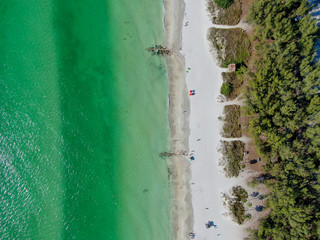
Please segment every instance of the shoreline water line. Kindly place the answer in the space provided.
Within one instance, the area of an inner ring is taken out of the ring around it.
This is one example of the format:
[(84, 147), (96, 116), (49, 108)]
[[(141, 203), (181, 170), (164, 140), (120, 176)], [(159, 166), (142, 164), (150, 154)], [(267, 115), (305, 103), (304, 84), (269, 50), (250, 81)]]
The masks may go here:
[[(189, 100), (186, 95), (187, 89), (184, 72), (185, 64), (184, 58), (180, 51), (182, 46), (182, 26), (185, 4), (183, 0), (178, 0), (174, 1), (164, 0), (164, 26), (167, 34), (166, 45), (167, 48), (177, 50), (176, 53), (166, 57), (167, 70), (169, 85), (169, 118), (171, 142), (171, 152), (188, 152), (189, 140), (189, 119), (190, 109)], [(168, 161), (168, 168), (171, 174), (172, 209), (171, 213), (172, 229), (172, 239), (185, 239), (189, 232), (193, 232), (193, 213), (192, 208), (190, 183), (191, 175), (190, 166), (183, 156), (172, 156)]]

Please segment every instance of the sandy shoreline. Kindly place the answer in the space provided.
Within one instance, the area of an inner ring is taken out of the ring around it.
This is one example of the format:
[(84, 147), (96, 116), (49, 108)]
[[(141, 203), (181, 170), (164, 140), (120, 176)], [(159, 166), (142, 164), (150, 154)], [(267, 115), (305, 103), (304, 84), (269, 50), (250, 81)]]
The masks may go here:
[[(190, 163), (187, 156), (176, 156), (169, 159), (169, 168), (172, 174), (172, 204), (173, 240), (188, 239), (188, 232), (195, 232), (197, 239), (230, 239), (234, 240), (243, 238), (243, 228), (232, 221), (229, 216), (225, 216), (227, 211), (223, 204), (221, 193), (229, 191), (233, 185), (244, 184), (244, 178), (227, 179), (218, 164), (220, 156), (218, 149), (222, 139), (220, 135), (221, 123), (217, 118), (222, 115), (224, 104), (218, 102), (222, 81), (221, 72), (225, 70), (218, 67), (216, 62), (211, 53), (207, 37), (207, 31), (213, 26), (209, 19), (206, 7), (206, 0), (202, 0), (195, 2), (191, 0), (178, 0), (172, 1), (164, 0), (165, 15), (164, 22), (167, 33), (167, 47), (181, 52), (166, 57), (169, 81), (169, 114), (171, 134), (171, 152), (194, 151), (195, 161)], [(205, 224), (210, 220), (214, 221), (218, 228), (206, 229)], [(196, 89), (196, 95), (189, 98), (188, 93), (190, 89)], [(186, 67), (191, 67), (191, 71), (186, 74)]]
[[(185, 4), (183, 0), (174, 0), (176, 1), (165, 0), (164, 3), (165, 12), (164, 23), (167, 35), (167, 41), (166, 46), (170, 49), (176, 50), (176, 53), (166, 57), (167, 68), (169, 81), (169, 116), (171, 135), (171, 153), (189, 152), (189, 111), (190, 109), (188, 96), (186, 95), (187, 89), (185, 78), (185, 64), (183, 55), (179, 52), (182, 42), (182, 24)], [(190, 166), (183, 155), (178, 155), (170, 158), (168, 164), (171, 173), (172, 199), (172, 225), (173, 239), (185, 239), (192, 230), (193, 222), (193, 215), (191, 201), (190, 176), (191, 178)]]

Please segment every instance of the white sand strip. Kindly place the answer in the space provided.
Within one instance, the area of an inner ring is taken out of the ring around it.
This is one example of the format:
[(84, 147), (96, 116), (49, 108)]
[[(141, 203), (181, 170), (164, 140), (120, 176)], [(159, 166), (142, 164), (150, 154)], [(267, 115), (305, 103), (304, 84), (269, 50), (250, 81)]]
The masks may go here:
[[(182, 25), (184, 9), (184, 4), (183, 0), (165, 0), (164, 3), (165, 12), (164, 23), (167, 35), (167, 41), (166, 46), (170, 49), (175, 50), (175, 53), (166, 57), (169, 82), (169, 113), (171, 136), (171, 153), (177, 153), (185, 151), (188, 152), (189, 122), (189, 100), (186, 94), (187, 90), (184, 71), (185, 65), (184, 59), (182, 55), (179, 51), (181, 47), (181, 43)], [(185, 160), (186, 156), (176, 155), (168, 159), (168, 166), (171, 173), (172, 195), (172, 210), (173, 234), (172, 238), (176, 240), (188, 239), (188, 233), (193, 231), (193, 218), (191, 200), (190, 177), (190, 164)]]
[[(182, 49), (186, 64), (186, 68), (190, 67), (191, 69), (186, 75), (188, 90), (193, 89), (197, 92), (195, 95), (190, 97), (190, 127), (189, 150), (194, 150), (194, 154), (195, 160), (191, 162), (191, 183), (192, 201), (194, 220), (194, 225), (193, 230), (196, 235), (195, 239), (209, 239), (207, 240), (219, 239), (232, 240), (243, 239), (244, 233), (243, 227), (236, 224), (227, 216), (223, 215), (228, 211), (223, 205), (223, 201), (221, 197), (221, 192), (228, 192), (232, 186), (239, 184), (243, 185), (244, 178), (232, 179), (227, 179), (218, 164), (220, 157), (218, 150), (219, 144), (222, 139), (220, 133), (222, 124), (217, 118), (222, 115), (224, 105), (218, 102), (219, 93), (222, 82), (221, 72), (226, 71), (217, 66), (213, 56), (211, 55), (207, 38), (207, 33), (212, 24), (209, 19), (206, 9), (206, 0), (185, 0), (185, 13), (184, 24), (188, 22), (187, 26), (184, 26), (182, 32)], [(206, 229), (205, 223), (211, 220), (219, 227), (215, 228)], [(185, 237), (183, 239), (189, 239)]]
[(248, 137), (244, 136), (240, 137), (242, 138), (221, 138), (221, 140), (226, 141), (241, 141), (245, 143), (248, 142), (250, 142), (252, 139)]
[(252, 28), (250, 25), (242, 20), (236, 25), (223, 25), (213, 24), (211, 23), (209, 27), (212, 27), (222, 29), (226, 29), (241, 28), (245, 30), (248, 30)]

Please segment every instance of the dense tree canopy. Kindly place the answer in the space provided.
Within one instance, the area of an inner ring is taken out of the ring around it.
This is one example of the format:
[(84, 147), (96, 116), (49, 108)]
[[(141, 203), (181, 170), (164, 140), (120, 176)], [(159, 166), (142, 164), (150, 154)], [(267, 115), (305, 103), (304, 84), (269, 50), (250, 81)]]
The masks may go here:
[(320, 144), (320, 99), (319, 95), (320, 77), (320, 64), (314, 61), (315, 50), (314, 45), (319, 33), (315, 20), (311, 19), (309, 13), (311, 9), (306, 0), (257, 0), (253, 3), (250, 15), (250, 21), (254, 24), (257, 55), (257, 59), (255, 63), (255, 71), (250, 73), (250, 78), (246, 93), (246, 109), (250, 119), (250, 128), (257, 148), (267, 161), (265, 171), (273, 176), (266, 184), (272, 191), (268, 204), (271, 209), (270, 215), (261, 221), (258, 231), (253, 232), (252, 239), (320, 239), (320, 193), (319, 176)]

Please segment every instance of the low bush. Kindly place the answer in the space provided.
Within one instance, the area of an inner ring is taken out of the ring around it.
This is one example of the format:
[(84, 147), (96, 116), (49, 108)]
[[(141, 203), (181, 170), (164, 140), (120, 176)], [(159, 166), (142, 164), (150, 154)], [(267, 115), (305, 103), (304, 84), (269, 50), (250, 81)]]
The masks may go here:
[(238, 176), (241, 169), (241, 168), (240, 164), (243, 159), (244, 149), (244, 143), (240, 141), (221, 141), (221, 146), (220, 150), (222, 154), (222, 158), (219, 164), (219, 165), (223, 166), (225, 173), (227, 177), (236, 177)]
[[(223, 84), (221, 88), (221, 94), (225, 95), (226, 99), (228, 100), (232, 100), (238, 97), (241, 91), (241, 87), (244, 81), (243, 82), (244, 75), (240, 74), (238, 74), (238, 70), (237, 72), (223, 72), (222, 75), (223, 80)], [(231, 86), (230, 88), (228, 87)], [(230, 91), (231, 89), (231, 93)]]
[(230, 83), (223, 83), (221, 87), (221, 91), (220, 89), (221, 94), (226, 95), (224, 96), (229, 96), (233, 91), (233, 85)]
[(224, 194), (223, 197), (225, 198), (225, 202), (231, 213), (235, 222), (239, 223), (237, 224), (242, 224), (246, 218), (249, 218), (248, 213), (246, 216), (245, 211), (244, 203), (248, 200), (248, 194), (246, 190), (240, 186), (237, 186), (232, 188), (231, 192), (231, 196)]
[(221, 4), (221, 6), (215, 0), (208, 0), (207, 8), (211, 15), (212, 23), (215, 24), (230, 25), (234, 25), (239, 24), (242, 11), (241, 4), (241, 0), (235, 0), (229, 1), (230, 6), (226, 8), (222, 7), (223, 6), (228, 6), (225, 4)]
[(225, 114), (224, 118), (219, 118), (224, 121), (224, 124), (222, 130), (222, 136), (226, 138), (238, 138), (242, 136), (241, 126), (240, 121), (240, 106), (238, 105), (228, 105), (224, 107), (224, 114)]
[(251, 44), (249, 39), (245, 32), (241, 28), (227, 29), (221, 29), (211, 28), (209, 31), (208, 39), (216, 53), (218, 61), (221, 67), (227, 67), (229, 64), (234, 63), (242, 65), (247, 65), (250, 55), (250, 50)]
[(226, 8), (230, 7), (234, 2), (234, 0), (215, 0), (215, 1), (219, 7)]

